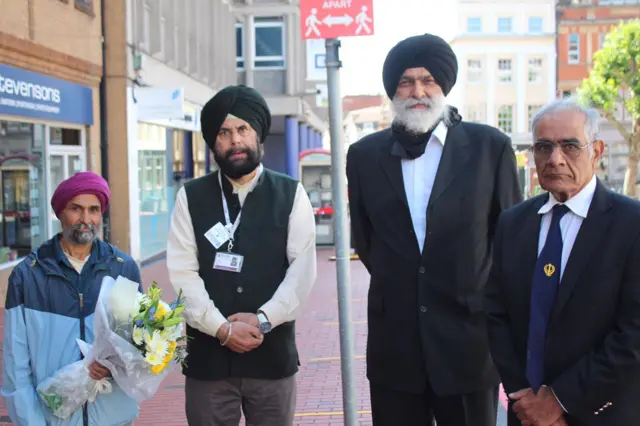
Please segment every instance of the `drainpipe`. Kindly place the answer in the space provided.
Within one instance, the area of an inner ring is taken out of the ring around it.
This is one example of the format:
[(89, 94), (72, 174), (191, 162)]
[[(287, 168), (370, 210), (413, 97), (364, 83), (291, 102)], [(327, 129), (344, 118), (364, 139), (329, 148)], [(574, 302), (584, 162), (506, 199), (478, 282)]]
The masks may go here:
[(559, 85), (559, 34), (560, 20), (562, 16), (562, 12), (556, 6), (555, 15), (555, 47), (556, 55), (555, 59), (556, 67), (556, 76), (555, 87), (556, 97), (558, 97)]
[[(104, 179), (108, 181), (109, 177), (108, 144), (107, 117), (106, 109), (107, 105), (107, 68), (106, 64), (107, 60), (106, 48), (105, 13), (105, 6), (106, 0), (100, 0), (101, 25), (102, 39), (101, 37), (102, 57), (102, 77), (99, 88), (100, 104), (100, 128), (101, 142), (100, 146), (101, 160), (101, 172)], [(103, 240), (109, 243), (110, 237), (110, 215), (108, 209), (103, 216)]]

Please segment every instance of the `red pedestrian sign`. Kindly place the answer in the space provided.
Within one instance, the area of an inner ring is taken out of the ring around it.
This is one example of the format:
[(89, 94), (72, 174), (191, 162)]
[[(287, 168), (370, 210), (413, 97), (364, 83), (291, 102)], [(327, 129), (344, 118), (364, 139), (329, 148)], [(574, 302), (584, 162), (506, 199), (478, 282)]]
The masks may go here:
[(374, 35), (373, 0), (300, 0), (301, 26), (303, 39), (325, 39), (355, 36), (365, 36)]

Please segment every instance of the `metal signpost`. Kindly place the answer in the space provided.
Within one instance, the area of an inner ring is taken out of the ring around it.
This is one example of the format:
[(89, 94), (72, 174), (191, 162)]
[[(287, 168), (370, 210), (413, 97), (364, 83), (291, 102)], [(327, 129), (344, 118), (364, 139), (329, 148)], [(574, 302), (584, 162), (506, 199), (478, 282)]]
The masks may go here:
[(357, 426), (357, 419), (354, 371), (353, 367), (354, 355), (354, 346), (350, 300), (351, 293), (350, 278), (350, 229), (347, 203), (346, 164), (342, 118), (342, 102), (340, 92), (340, 74), (341, 62), (339, 58), (340, 37), (372, 35), (374, 31), (373, 10), (373, 0), (300, 0), (300, 7), (303, 39), (325, 39), (326, 52), (325, 65), (327, 69), (331, 149), (332, 183), (334, 218), (339, 315), (344, 422), (345, 426)]

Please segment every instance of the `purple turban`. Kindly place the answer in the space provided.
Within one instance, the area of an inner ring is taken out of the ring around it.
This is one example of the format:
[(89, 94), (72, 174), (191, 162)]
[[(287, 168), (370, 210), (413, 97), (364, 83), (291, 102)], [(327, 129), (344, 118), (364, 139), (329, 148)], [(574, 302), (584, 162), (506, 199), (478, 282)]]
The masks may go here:
[(61, 183), (56, 189), (51, 200), (51, 205), (57, 217), (59, 217), (61, 212), (64, 210), (69, 202), (78, 195), (89, 194), (95, 195), (100, 201), (102, 213), (106, 211), (109, 205), (110, 195), (110, 191), (109, 186), (105, 179), (92, 171), (78, 173)]

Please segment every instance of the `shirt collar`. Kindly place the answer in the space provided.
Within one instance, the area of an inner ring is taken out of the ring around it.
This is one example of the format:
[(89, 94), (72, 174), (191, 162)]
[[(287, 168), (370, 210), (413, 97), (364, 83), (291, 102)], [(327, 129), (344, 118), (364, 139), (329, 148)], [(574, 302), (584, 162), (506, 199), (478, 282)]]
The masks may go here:
[(433, 137), (434, 137), (444, 146), (448, 131), (448, 129), (446, 125), (441, 121), (439, 123), (433, 131), (432, 136)]
[[(578, 193), (564, 204), (575, 214), (583, 219), (587, 217), (588, 211), (596, 189), (597, 181), (595, 174), (589, 183)], [(562, 204), (549, 192), (549, 200), (539, 209), (538, 213), (543, 215), (549, 212), (557, 204)]]

